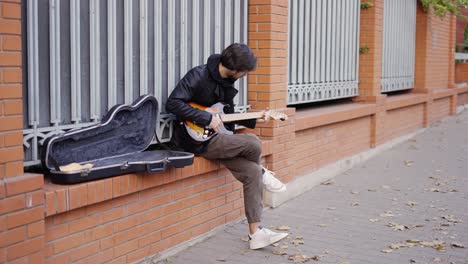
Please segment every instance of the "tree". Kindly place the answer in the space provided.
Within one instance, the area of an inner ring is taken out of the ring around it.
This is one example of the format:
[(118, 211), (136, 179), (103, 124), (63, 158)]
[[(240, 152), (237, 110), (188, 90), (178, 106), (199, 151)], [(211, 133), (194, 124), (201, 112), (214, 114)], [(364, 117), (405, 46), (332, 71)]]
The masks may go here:
[(419, 0), (422, 4), (424, 11), (428, 11), (430, 7), (432, 7), (436, 16), (443, 17), (448, 12), (462, 18), (467, 19), (467, 17), (462, 14), (461, 11), (462, 8), (468, 7), (468, 0)]

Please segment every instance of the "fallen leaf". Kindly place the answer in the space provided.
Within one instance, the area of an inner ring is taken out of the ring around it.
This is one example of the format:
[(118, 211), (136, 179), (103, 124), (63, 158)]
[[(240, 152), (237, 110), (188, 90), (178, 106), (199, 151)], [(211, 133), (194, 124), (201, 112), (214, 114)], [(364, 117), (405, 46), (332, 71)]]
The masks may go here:
[(241, 239), (242, 241), (246, 242), (250, 241), (249, 240), (247, 236), (243, 236)]
[(394, 251), (391, 249), (384, 249), (380, 251), (384, 253), (390, 253)]
[(403, 247), (405, 247), (408, 245), (401, 243), (397, 243), (395, 244), (391, 244), (389, 247), (392, 249), (399, 249)]
[(406, 241), (406, 242), (415, 244), (421, 242), (421, 240), (415, 239), (409, 239), (407, 240)]
[(376, 222), (380, 221), (380, 219), (369, 219), (370, 222)]
[(357, 191), (351, 191), (351, 194), (359, 194), (359, 192)]
[(336, 210), (336, 207), (329, 207), (326, 209), (331, 210)]
[(459, 219), (455, 219), (454, 217), (456, 216), (453, 215), (446, 215), (442, 216), (442, 219), (444, 219), (448, 221), (448, 222), (457, 223), (462, 223), (463, 221)]
[(439, 262), (443, 261), (439, 258), (433, 258), (433, 260), (431, 261), (435, 262)]
[(404, 231), (406, 229), (410, 229), (407, 226), (395, 223), (388, 223), (387, 226), (391, 227), (393, 230), (398, 231)]
[(252, 251), (249, 249), (241, 249), (240, 252), (244, 253)]
[(224, 259), (216, 259), (216, 261), (222, 262), (226, 262), (226, 260)]
[(379, 215), (382, 217), (391, 217), (395, 215), (391, 212), (393, 211), (387, 211)]
[(311, 259), (316, 260), (317, 260), (320, 258), (317, 256), (310, 257), (305, 255), (299, 254), (295, 254), (293, 255), (289, 255), (288, 260), (294, 261), (292, 262), (295, 263), (304, 263), (310, 261)]
[(272, 250), (272, 254), (277, 255), (287, 255), (287, 253), (283, 251), (274, 250), (273, 252)]
[(412, 259), (410, 259), (410, 263), (416, 263), (416, 260)]
[(351, 206), (357, 206), (360, 204), (357, 202), (353, 202), (352, 201)]
[(410, 160), (406, 160), (405, 162), (404, 160), (404, 164), (407, 166), (412, 166), (414, 162)]
[(327, 180), (329, 181), (322, 182), (321, 185), (332, 185), (336, 182), (333, 180)]
[(376, 192), (378, 190), (374, 189), (368, 189), (369, 192)]
[(316, 226), (323, 227), (328, 227), (328, 225), (326, 224), (319, 224)]
[(279, 246), (279, 243), (276, 243), (272, 244), (273, 247), (275, 247)]
[(386, 185), (382, 185), (381, 188), (386, 189), (390, 189), (390, 186)]
[(274, 228), (277, 230), (282, 231), (286, 231), (290, 230), (290, 227), (288, 226), (282, 225), (284, 226), (279, 226)]
[(291, 241), (291, 244), (297, 245), (302, 244), (304, 244), (304, 241), (300, 239), (295, 239)]
[(419, 203), (412, 201), (410, 201), (405, 204), (409, 206), (414, 206), (418, 204)]
[(465, 246), (463, 244), (455, 242), (452, 242), (451, 245), (452, 247), (457, 248), (465, 248)]
[(287, 249), (290, 247), (287, 245), (283, 245), (279, 247), (282, 249)]

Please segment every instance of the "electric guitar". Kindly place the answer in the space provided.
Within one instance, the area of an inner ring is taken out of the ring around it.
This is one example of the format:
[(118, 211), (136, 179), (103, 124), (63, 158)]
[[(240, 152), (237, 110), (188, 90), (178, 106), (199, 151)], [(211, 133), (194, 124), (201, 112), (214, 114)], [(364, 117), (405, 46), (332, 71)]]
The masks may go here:
[[(243, 113), (225, 114), (224, 109), (225, 105), (221, 103), (214, 104), (211, 107), (207, 107), (194, 103), (189, 103), (189, 105), (195, 108), (206, 111), (209, 108), (211, 113), (217, 116), (224, 123), (243, 120), (253, 119), (257, 119), (262, 118), (266, 120), (272, 119), (284, 121), (288, 118), (286, 114), (279, 112), (271, 110), (255, 112)], [(229, 134), (233, 134), (233, 132), (227, 129), (223, 125), (219, 132), (216, 132), (213, 128), (200, 126), (190, 121), (185, 121), (184, 125), (188, 133), (194, 141), (203, 142), (208, 140), (218, 133)]]

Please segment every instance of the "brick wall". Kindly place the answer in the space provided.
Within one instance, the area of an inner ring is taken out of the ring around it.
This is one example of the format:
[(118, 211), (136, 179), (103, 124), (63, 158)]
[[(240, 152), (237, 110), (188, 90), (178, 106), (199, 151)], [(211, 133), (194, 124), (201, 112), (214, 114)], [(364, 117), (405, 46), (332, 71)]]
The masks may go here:
[(455, 82), (457, 83), (461, 83), (468, 82), (468, 62), (461, 62), (455, 64)]
[(466, 92), (458, 94), (458, 104), (456, 105), (460, 106), (468, 104), (468, 92)]
[(386, 141), (388, 141), (423, 128), (423, 105), (421, 104), (395, 109), (388, 111), (386, 117), (385, 126), (386, 136), (385, 134)]
[[(23, 174), (22, 131), (21, 29), (20, 1), (0, 1), (0, 225), (0, 262), (19, 263), (99, 263), (128, 263), (150, 256), (207, 232), (244, 215), (242, 187), (229, 172), (217, 163), (200, 158), (195, 159), (194, 165), (181, 169), (172, 169), (160, 174), (132, 174), (96, 181), (68, 186), (55, 185), (43, 180), (43, 175)], [(416, 83), (412, 93), (387, 96), (380, 94), (383, 0), (373, 0), (374, 7), (362, 11), (360, 43), (370, 48), (369, 53), (360, 55), (359, 96), (351, 102), (297, 110), (286, 107), (287, 71), (288, 0), (249, 0), (249, 44), (259, 58), (257, 70), (248, 76), (249, 90), (248, 101), (256, 110), (268, 107), (284, 111), (290, 118), (284, 122), (259, 123), (255, 130), (246, 129), (240, 132), (254, 132), (263, 140), (263, 163), (285, 182), (343, 158), (361, 152), (422, 128), (443, 117), (453, 113), (453, 105), (468, 104), (468, 89), (451, 89), (455, 71), (452, 58), (455, 39), (455, 23), (453, 18), (440, 19), (425, 13), (419, 7), (417, 19)]]
[(44, 194), (42, 190), (43, 182), (43, 175), (23, 174), (22, 123), (22, 78), (21, 11), (20, 0), (16, 1), (0, 1), (0, 8), (0, 200), (0, 263), (6, 262), (11, 263), (43, 263), (44, 229)]
[[(243, 204), (241, 186), (226, 169), (221, 169), (211, 164), (214, 170), (177, 181), (164, 184), (162, 178), (167, 177), (181, 171), (172, 169), (164, 175), (130, 175), (135, 181), (135, 186), (146, 184), (151, 181), (158, 186), (132, 193), (130, 186), (115, 181), (119, 178), (108, 179), (104, 185), (92, 187), (88, 184), (81, 184), (86, 190), (88, 202), (94, 196), (99, 195), (100, 189), (109, 190), (109, 194), (117, 198), (82, 207), (72, 204), (68, 206), (78, 208), (65, 213), (53, 214), (55, 210), (50, 210), (54, 203), (48, 203), (48, 216), (46, 220), (46, 258), (49, 263), (100, 263), (112, 260), (119, 263), (129, 263), (157, 253), (190, 239), (196, 237), (243, 215)], [(75, 203), (72, 198), (68, 203)], [(119, 196), (123, 190), (124, 195)]]
[(359, 118), (345, 121), (298, 131), (296, 132), (295, 151), (295, 162), (296, 172), (298, 175), (305, 174), (309, 172), (348, 156), (353, 155), (368, 149), (370, 146), (370, 116)]

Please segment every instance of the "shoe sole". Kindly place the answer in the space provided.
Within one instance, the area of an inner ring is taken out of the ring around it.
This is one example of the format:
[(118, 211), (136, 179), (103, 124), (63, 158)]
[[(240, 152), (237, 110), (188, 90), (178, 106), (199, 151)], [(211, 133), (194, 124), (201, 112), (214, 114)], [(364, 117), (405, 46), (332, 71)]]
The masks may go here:
[(265, 187), (266, 190), (270, 192), (275, 193), (285, 192), (287, 188), (286, 189), (286, 185), (284, 185), (279, 189), (275, 189), (267, 188)]
[(273, 241), (269, 243), (265, 243), (263, 244), (257, 245), (254, 247), (250, 246), (250, 249), (254, 250), (263, 248), (273, 244), (279, 241), (280, 241), (285, 238), (290, 234), (286, 233), (285, 232), (285, 236), (281, 237), (276, 240)]

